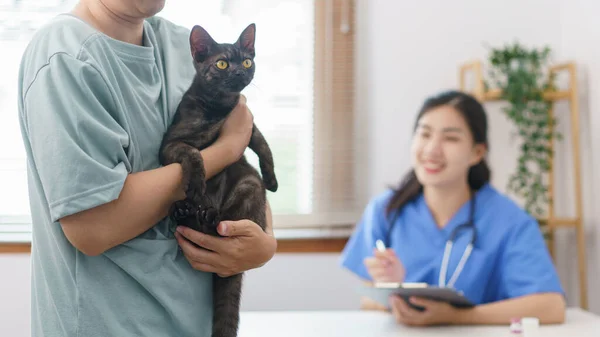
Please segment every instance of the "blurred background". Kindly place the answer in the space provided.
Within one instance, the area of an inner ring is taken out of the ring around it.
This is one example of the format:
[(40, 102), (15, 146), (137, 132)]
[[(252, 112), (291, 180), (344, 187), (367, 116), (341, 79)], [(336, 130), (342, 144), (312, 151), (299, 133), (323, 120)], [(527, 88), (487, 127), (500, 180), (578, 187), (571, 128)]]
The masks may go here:
[[(490, 122), (490, 162), (493, 185), (526, 206), (526, 198), (508, 187), (511, 177), (515, 172), (524, 140), (515, 135), (518, 125), (503, 112), (511, 103), (483, 91), (475, 69), (480, 65), (481, 75), (491, 86), (492, 52), (507, 52), (517, 45), (530, 53), (548, 48), (550, 52), (544, 71), (549, 72), (553, 66), (568, 64), (574, 72), (558, 71), (555, 84), (565, 97), (556, 101), (553, 110), (562, 139), (554, 141), (555, 152), (552, 214), (570, 225), (553, 229), (548, 242), (571, 306), (583, 306), (600, 315), (600, 290), (592, 286), (600, 275), (600, 208), (595, 207), (600, 183), (593, 173), (600, 163), (600, 138), (591, 131), (600, 129), (600, 45), (600, 24), (597, 19), (600, 2), (593, 0), (509, 0), (505, 1), (457, 0), (398, 1), (394, 0), (169, 0), (159, 15), (188, 28), (200, 23), (219, 42), (233, 42), (250, 22), (256, 23), (256, 81), (244, 91), (257, 123), (273, 150), (281, 190), (268, 196), (275, 216), (275, 233), (279, 240), (279, 251), (269, 264), (246, 274), (242, 310), (355, 310), (359, 304), (356, 288), (361, 282), (338, 266), (339, 253), (369, 199), (399, 181), (410, 165), (409, 147), (413, 123), (422, 101), (428, 96), (447, 89), (465, 88), (484, 100)], [(29, 336), (30, 271), (28, 245), (30, 234), (25, 155), (18, 126), (17, 101), (17, 77), (20, 58), (32, 34), (54, 16), (71, 9), (76, 0), (0, 0), (0, 320), (2, 336)], [(539, 200), (544, 212), (539, 219), (548, 218), (548, 204)], [(576, 224), (581, 223), (583, 241), (577, 241)], [(578, 112), (575, 129), (571, 123), (570, 112)], [(255, 155), (250, 151), (247, 156), (256, 164)], [(474, 66), (461, 74), (462, 66)]]

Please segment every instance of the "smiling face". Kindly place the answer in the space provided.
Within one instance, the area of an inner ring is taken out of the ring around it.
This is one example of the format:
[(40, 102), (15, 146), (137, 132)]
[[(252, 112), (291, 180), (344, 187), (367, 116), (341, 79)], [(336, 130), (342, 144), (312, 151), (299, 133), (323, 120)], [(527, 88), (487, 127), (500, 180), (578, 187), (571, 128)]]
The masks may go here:
[(486, 149), (484, 144), (475, 144), (469, 127), (461, 113), (451, 106), (443, 105), (434, 108), (422, 115), (417, 124), (412, 143), (411, 151), (412, 155), (412, 162), (417, 178), (424, 187), (446, 188), (467, 183), (468, 172), (471, 166), (475, 165), (483, 159)]

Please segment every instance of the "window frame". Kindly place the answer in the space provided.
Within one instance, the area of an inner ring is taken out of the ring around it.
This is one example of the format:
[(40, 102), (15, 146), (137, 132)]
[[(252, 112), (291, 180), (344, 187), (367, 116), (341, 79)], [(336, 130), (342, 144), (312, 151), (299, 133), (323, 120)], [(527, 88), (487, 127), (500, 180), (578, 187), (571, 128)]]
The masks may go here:
[[(356, 201), (355, 150), (355, 99), (354, 95), (355, 77), (355, 0), (314, 0), (315, 33), (314, 64), (314, 143), (325, 145), (314, 147), (313, 152), (314, 167), (319, 167), (318, 177), (313, 177), (314, 200), (331, 200), (329, 205), (313, 207), (313, 214), (273, 214), (274, 233), (279, 243), (278, 252), (338, 252), (342, 250), (361, 212), (348, 207), (340, 198), (336, 199), (329, 196), (351, 195)], [(0, 241), (0, 253), (23, 253), (30, 252), (31, 240), (16, 240), (14, 241)], [(341, 28), (343, 23), (347, 23), (349, 29), (345, 33)], [(6, 224), (3, 218), (0, 214), (0, 225)], [(17, 224), (24, 225), (22, 218)]]

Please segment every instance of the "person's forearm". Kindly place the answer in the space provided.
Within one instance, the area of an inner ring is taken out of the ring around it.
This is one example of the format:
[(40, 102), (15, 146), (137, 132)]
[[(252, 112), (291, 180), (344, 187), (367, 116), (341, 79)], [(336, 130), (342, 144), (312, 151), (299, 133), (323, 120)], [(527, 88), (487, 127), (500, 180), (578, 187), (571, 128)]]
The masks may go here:
[(470, 309), (462, 309), (457, 311), (457, 315), (453, 321), (454, 324), (478, 325), (508, 324), (513, 317), (536, 317), (540, 320), (540, 324), (558, 324), (564, 322), (565, 314), (565, 305), (564, 298), (559, 294), (549, 294), (537, 294), (480, 305)]
[(206, 181), (210, 179), (237, 160), (236, 156), (230, 145), (223, 141), (217, 141), (212, 145), (204, 150), (200, 151), (203, 161), (205, 170), (205, 175)]
[(360, 300), (360, 309), (363, 310), (367, 310), (386, 311), (390, 311), (386, 307), (371, 299), (367, 297), (361, 297)]
[[(98, 255), (109, 249), (133, 238), (139, 235), (150, 228), (167, 215), (171, 206), (175, 201), (185, 199), (185, 194), (181, 186), (182, 178), (181, 164), (172, 164), (157, 169), (140, 172), (128, 175), (120, 195), (116, 200), (91, 209), (59, 219), (66, 236), (73, 245), (87, 255)], [(232, 163), (235, 159), (225, 143), (217, 143), (200, 152), (203, 158), (207, 180)]]
[(183, 199), (185, 195), (181, 187), (182, 173), (180, 164), (172, 164), (161, 168), (128, 175), (118, 199), (91, 209), (68, 216), (59, 220), (68, 239), (73, 245), (87, 255), (98, 255), (107, 250), (139, 235), (150, 228), (167, 215), (172, 204), (177, 200)]

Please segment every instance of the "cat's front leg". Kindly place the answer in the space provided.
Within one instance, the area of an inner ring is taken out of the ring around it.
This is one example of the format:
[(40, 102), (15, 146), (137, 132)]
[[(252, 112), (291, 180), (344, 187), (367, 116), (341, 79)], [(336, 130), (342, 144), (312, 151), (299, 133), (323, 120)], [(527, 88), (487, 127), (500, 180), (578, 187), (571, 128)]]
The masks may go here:
[(187, 198), (197, 205), (199, 205), (206, 189), (205, 173), (203, 160), (199, 150), (187, 144), (180, 142), (171, 142), (165, 144), (161, 149), (161, 161), (166, 164), (175, 163), (180, 163), (182, 168), (182, 184)]
[(256, 125), (253, 125), (252, 135), (249, 144), (249, 148), (255, 152), (259, 158), (259, 162), (262, 178), (266, 189), (272, 192), (276, 192), (278, 188), (278, 184), (275, 173), (273, 156), (270, 148), (266, 140)]

